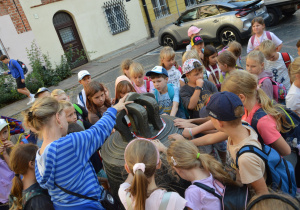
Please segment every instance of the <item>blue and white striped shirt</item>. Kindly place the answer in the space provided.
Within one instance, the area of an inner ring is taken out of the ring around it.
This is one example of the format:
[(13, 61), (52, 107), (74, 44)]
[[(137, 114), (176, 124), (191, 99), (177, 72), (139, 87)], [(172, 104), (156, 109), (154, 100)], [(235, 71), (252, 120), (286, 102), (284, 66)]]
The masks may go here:
[(103, 188), (99, 184), (93, 166), (89, 160), (92, 154), (96, 152), (97, 149), (101, 147), (105, 140), (110, 134), (114, 126), (117, 112), (117, 110), (113, 108), (109, 108), (98, 122), (89, 129), (81, 132), (72, 133), (53, 142), (47, 146), (43, 154), (41, 156), (37, 151), (35, 170), (37, 180), (42, 188), (48, 189), (51, 199), (56, 206), (76, 206), (94, 202), (99, 206), (99, 202), (79, 198), (75, 196), (65, 193), (56, 186), (55, 183), (68, 190), (86, 196), (100, 199)]

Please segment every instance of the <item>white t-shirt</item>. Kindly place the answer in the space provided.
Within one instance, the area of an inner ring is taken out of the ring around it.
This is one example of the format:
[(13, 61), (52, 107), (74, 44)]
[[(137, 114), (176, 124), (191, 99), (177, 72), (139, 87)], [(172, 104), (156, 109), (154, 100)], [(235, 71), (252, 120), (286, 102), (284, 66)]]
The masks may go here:
[(287, 108), (289, 108), (295, 112), (299, 115), (300, 115), (300, 88), (299, 88), (293, 83), (286, 97), (286, 104)]
[(86, 102), (86, 94), (84, 89), (83, 88), (81, 92), (82, 94), (83, 102), (80, 100), (79, 95), (78, 93), (77, 97), (77, 103), (86, 109), (87, 109)]
[[(266, 31), (264, 31), (261, 37), (257, 38), (255, 34), (255, 36), (254, 41), (252, 46), (251, 37), (250, 38), (248, 42), (247, 50), (247, 54), (253, 50), (263, 42), (263, 41), (268, 40), (269, 40), (266, 34)], [(281, 43), (282, 45), (282, 42), (274, 33), (270, 32), (271, 38), (272, 38), (271, 42), (272, 40), (276, 46), (276, 47), (280, 45)]]
[(186, 46), (186, 51), (188, 51), (192, 50), (192, 48), (191, 44), (190, 44)]
[(181, 73), (178, 69), (177, 70), (175, 66), (172, 66), (172, 68), (168, 70), (167, 69), (168, 75), (168, 84), (173, 84), (174, 87), (180, 88), (180, 81), (181, 77)]
[[(275, 80), (275, 81), (283, 84), (287, 90), (288, 91), (290, 87), (290, 79), (288, 74), (288, 70), (286, 66), (281, 53), (277, 52), (279, 55), (279, 56), (278, 60), (274, 61), (265, 60), (265, 71), (272, 72), (273, 74), (273, 80)], [(295, 61), (294, 60), (290, 54), (290, 56), (291, 62)]]
[[(158, 190), (153, 191), (150, 195), (146, 200), (146, 203), (145, 210), (158, 210), (164, 194), (167, 191), (160, 189), (156, 189)], [(172, 192), (166, 210), (180, 210), (184, 209), (186, 204), (186, 200), (179, 195), (178, 193), (174, 192)], [(126, 183), (121, 184), (118, 193), (120, 199), (122, 203), (126, 210), (129, 209), (127, 203), (126, 199), (127, 197), (127, 189), (131, 186), (130, 184), (125, 182)], [(133, 206), (133, 200), (131, 200)]]

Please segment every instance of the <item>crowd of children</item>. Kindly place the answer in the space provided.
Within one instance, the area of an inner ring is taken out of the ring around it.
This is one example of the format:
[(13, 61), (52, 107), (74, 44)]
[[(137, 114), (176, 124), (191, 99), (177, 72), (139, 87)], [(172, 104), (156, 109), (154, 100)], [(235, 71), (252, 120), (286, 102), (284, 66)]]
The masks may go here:
[[(78, 74), (78, 81), (84, 87), (77, 97), (77, 101), (71, 104), (69, 96), (62, 90), (58, 89), (51, 91), (41, 87), (35, 95), (28, 93), (23, 80), (24, 75), (18, 75), (14, 69), (10, 69), (13, 74), (22, 80), (17, 81), (19, 88), (31, 98), (31, 102), (36, 101), (24, 114), (23, 124), (30, 130), (30, 135), (18, 142), (11, 142), (10, 137), (10, 125), (5, 119), (0, 119), (0, 210), (31, 209), (79, 209), (110, 209), (104, 201), (107, 192), (102, 181), (107, 179), (100, 155), (99, 149), (114, 130), (117, 112), (126, 109), (126, 105), (133, 102), (125, 100), (129, 92), (153, 94), (159, 107), (159, 114), (177, 117), (174, 121), (174, 125), (183, 128), (182, 135), (170, 133), (171, 144), (167, 147), (158, 140), (137, 138), (129, 142), (124, 152), (125, 167), (128, 177), (119, 188), (118, 195), (124, 209), (139, 210), (165, 209), (169, 210), (192, 209), (224, 209), (230, 187), (249, 189), (249, 198), (252, 197), (247, 209), (299, 209), (299, 202), (295, 199), (300, 193), (300, 57), (293, 59), (291, 55), (281, 51), (282, 41), (273, 33), (265, 30), (265, 25), (262, 18), (254, 18), (252, 22), (253, 37), (249, 38), (245, 69), (241, 64), (242, 45), (234, 41), (219, 52), (213, 45), (205, 45), (200, 33), (201, 29), (191, 25), (188, 34), (191, 40), (182, 58), (182, 69), (176, 61), (175, 51), (170, 47), (162, 47), (158, 64), (154, 64), (152, 70), (145, 72), (142, 64), (126, 59), (121, 64), (121, 75), (115, 79), (115, 97), (111, 99), (107, 87), (92, 78), (88, 70), (81, 70)], [(165, 163), (182, 179), (191, 182), (184, 195), (180, 195), (176, 192), (168, 192), (155, 183), (155, 175)], [(297, 165), (293, 166), (285, 158), (292, 153)], [(296, 45), (300, 56), (300, 39)], [(128, 121), (129, 117), (125, 115), (124, 120)], [(271, 165), (277, 160), (276, 166)]]

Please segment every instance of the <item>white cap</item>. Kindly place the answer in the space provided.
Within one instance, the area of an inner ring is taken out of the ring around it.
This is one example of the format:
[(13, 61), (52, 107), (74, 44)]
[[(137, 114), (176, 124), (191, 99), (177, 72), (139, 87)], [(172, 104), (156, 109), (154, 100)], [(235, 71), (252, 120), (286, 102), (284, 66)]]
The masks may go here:
[(6, 126), (10, 124), (8, 123), (4, 120), (4, 119), (0, 119), (0, 131)]
[(78, 81), (82, 80), (85, 76), (90, 75), (90, 73), (86, 70), (81, 70), (78, 74)]

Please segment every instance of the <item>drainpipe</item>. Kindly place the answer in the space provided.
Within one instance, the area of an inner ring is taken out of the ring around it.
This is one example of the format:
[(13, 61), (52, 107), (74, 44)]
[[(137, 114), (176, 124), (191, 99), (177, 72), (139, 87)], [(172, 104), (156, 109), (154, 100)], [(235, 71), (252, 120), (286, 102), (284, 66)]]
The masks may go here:
[(155, 31), (154, 30), (152, 25), (151, 22), (147, 7), (145, 0), (141, 0), (143, 5), (145, 14), (147, 19), (149, 29), (151, 38), (155, 37), (154, 36)]

